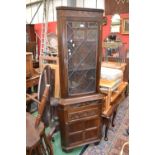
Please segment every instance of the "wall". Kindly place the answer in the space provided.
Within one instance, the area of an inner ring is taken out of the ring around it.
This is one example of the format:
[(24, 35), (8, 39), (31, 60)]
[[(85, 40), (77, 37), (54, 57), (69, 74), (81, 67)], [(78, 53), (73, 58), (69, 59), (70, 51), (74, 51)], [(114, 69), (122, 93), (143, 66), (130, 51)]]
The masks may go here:
[[(108, 15), (106, 16), (107, 18), (107, 25), (103, 26), (103, 27), (102, 38), (103, 36), (102, 40), (104, 40), (110, 33), (111, 19), (112, 15)], [(117, 34), (122, 41), (125, 46), (125, 51), (129, 49), (129, 35), (127, 34), (121, 34), (121, 30), (119, 34), (118, 32)], [(129, 14), (127, 13), (125, 14), (120, 14), (121, 19), (126, 18), (130, 17), (129, 16)], [(103, 48), (103, 56), (105, 51)]]
[[(48, 25), (48, 33), (56, 33), (56, 31), (57, 23), (55, 22), (49, 22)], [(36, 33), (39, 37), (41, 36), (41, 32), (42, 24), (35, 24), (34, 28)], [(38, 45), (38, 49), (39, 53), (37, 54), (40, 54), (40, 41), (38, 37), (37, 41)]]
[[(107, 25), (103, 26), (102, 29), (103, 27), (102, 36), (102, 41), (110, 34), (111, 18), (113, 16), (109, 15), (107, 17)], [(129, 36), (128, 34), (124, 34), (118, 33), (118, 35), (124, 44), (125, 46), (125, 50), (128, 50), (129, 48)], [(49, 22), (48, 25), (48, 33), (51, 32), (56, 33), (57, 22)], [(40, 37), (41, 31), (41, 24), (35, 24), (35, 31)], [(121, 19), (129, 17), (129, 14), (120, 14), (121, 18)], [(40, 46), (40, 42), (38, 39), (38, 49), (40, 52), (39, 48), (40, 50), (39, 44)], [(104, 51), (105, 51), (103, 48), (103, 54), (104, 56)]]

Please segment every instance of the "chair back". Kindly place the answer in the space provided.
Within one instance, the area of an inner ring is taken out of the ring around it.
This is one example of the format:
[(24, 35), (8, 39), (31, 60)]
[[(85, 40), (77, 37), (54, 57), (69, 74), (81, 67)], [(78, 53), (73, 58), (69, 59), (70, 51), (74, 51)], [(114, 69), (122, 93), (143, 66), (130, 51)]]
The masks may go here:
[(47, 99), (49, 95), (50, 85), (46, 85), (45, 89), (40, 102), (38, 105), (38, 113), (35, 123), (35, 127), (38, 127), (42, 117), (45, 107)]
[(49, 92), (49, 94), (47, 98), (45, 109), (43, 113), (42, 120), (44, 122), (45, 126), (49, 126), (50, 122), (51, 122), (52, 114), (50, 110), (50, 105), (51, 107), (50, 103), (51, 97), (55, 96), (54, 95), (55, 85), (55, 73), (54, 69), (51, 68), (50, 65), (46, 65), (42, 71), (41, 75), (40, 76), (38, 87), (38, 99), (40, 102), (43, 95), (45, 87), (47, 84), (50, 85)]

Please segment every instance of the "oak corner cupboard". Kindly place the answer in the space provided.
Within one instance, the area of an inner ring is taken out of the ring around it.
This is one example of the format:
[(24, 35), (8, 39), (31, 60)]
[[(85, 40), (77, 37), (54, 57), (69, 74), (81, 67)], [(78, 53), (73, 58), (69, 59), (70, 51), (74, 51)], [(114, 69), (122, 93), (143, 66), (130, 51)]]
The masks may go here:
[(101, 54), (101, 43), (103, 11), (104, 10), (98, 9), (67, 7), (57, 7), (57, 19), (58, 41), (59, 60), (60, 80), (60, 90), (61, 98), (59, 106), (60, 129), (61, 135), (61, 142), (63, 150), (69, 150), (76, 147), (91, 143), (99, 142), (101, 138), (101, 118), (100, 120), (102, 101), (103, 103), (103, 96), (99, 92), (99, 88), (100, 68), (102, 59)]

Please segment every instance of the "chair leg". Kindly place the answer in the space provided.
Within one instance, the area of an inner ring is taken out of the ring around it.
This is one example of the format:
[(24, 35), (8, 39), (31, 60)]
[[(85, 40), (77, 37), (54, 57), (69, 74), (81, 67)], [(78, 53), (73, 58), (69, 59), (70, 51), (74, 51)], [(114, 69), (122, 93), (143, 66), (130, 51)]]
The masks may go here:
[(32, 149), (28, 149), (27, 151), (26, 149), (26, 155), (32, 155)]
[(42, 155), (42, 149), (40, 148), (42, 148), (41, 144), (38, 144), (37, 149), (39, 155)]
[(52, 145), (48, 139), (47, 138), (44, 132), (43, 136), (45, 143), (47, 147), (47, 151), (49, 148), (49, 155), (53, 155), (53, 149)]

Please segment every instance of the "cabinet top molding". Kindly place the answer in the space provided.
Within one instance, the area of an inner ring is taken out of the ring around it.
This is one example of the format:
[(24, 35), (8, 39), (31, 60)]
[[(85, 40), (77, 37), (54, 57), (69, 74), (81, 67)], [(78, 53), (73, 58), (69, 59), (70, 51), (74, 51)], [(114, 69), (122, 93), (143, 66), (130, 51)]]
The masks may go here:
[(97, 12), (104, 12), (104, 10), (102, 9), (97, 9), (89, 8), (75, 7), (71, 7), (59, 6), (61, 7), (56, 7), (57, 10), (66, 10), (79, 11), (84, 11)]

